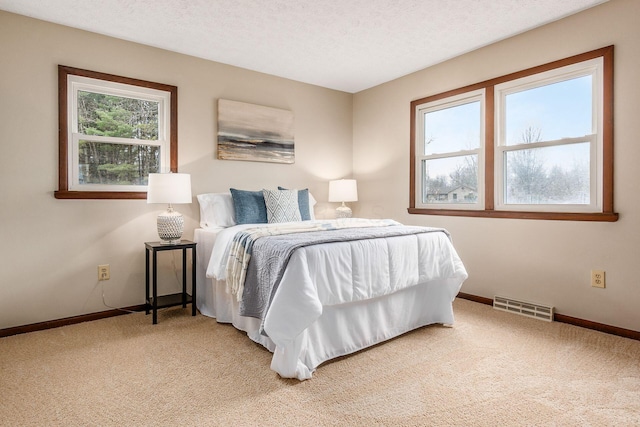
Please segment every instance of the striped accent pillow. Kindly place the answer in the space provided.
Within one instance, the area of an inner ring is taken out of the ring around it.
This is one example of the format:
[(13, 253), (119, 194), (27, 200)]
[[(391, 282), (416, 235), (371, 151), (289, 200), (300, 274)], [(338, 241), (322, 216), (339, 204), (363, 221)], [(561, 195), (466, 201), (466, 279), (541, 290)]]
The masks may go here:
[(294, 222), (301, 221), (301, 218), (298, 201), (298, 190), (268, 190), (264, 189), (263, 192), (267, 213), (267, 217), (268, 223)]

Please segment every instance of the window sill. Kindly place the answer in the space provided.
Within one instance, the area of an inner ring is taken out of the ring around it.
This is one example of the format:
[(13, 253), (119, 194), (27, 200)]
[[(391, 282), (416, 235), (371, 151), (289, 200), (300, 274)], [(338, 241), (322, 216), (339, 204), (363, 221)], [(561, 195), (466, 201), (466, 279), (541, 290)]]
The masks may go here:
[(62, 190), (53, 192), (56, 199), (147, 199), (147, 192), (126, 192), (82, 191), (73, 191)]
[(619, 214), (614, 212), (592, 213), (580, 213), (526, 212), (514, 211), (478, 210), (429, 209), (417, 208), (408, 208), (408, 214), (431, 215), (493, 218), (527, 219), (542, 220), (588, 221), (607, 222), (614, 222), (618, 220)]

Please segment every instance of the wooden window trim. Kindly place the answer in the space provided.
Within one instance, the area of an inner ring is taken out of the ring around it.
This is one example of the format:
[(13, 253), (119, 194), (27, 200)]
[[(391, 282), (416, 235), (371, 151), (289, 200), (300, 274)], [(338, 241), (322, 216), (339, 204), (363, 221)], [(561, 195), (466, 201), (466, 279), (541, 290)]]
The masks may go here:
[(62, 65), (58, 65), (59, 146), (58, 190), (53, 193), (56, 199), (146, 199), (147, 191), (69, 191), (68, 164), (68, 118), (67, 75), (74, 75), (142, 87), (164, 91), (170, 93), (170, 133), (169, 137), (170, 161), (169, 167), (172, 172), (178, 172), (177, 103), (177, 87), (169, 85), (131, 78), (104, 73), (81, 69)]
[[(614, 45), (605, 47), (559, 60), (460, 88), (412, 101), (410, 113), (410, 204), (407, 212), (411, 214), (457, 216), (492, 218), (504, 218), (550, 220), (593, 221), (615, 222), (620, 216), (614, 212), (613, 187), (613, 145), (614, 141), (613, 112), (613, 75)], [(494, 87), (499, 84), (599, 57), (603, 57), (603, 151), (602, 212), (590, 213), (542, 212), (529, 212), (494, 210), (494, 147), (495, 143), (494, 98)], [(427, 208), (416, 208), (415, 190), (416, 182), (415, 153), (416, 122), (415, 111), (417, 106), (425, 103), (484, 88), (485, 92), (485, 210), (462, 210)]]

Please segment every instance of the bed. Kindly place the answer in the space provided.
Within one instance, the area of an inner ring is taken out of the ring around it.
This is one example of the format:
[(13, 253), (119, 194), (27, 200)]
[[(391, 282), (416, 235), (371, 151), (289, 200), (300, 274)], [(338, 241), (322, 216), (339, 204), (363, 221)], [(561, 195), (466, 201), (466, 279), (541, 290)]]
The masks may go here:
[[(201, 313), (223, 323), (230, 323), (273, 353), (271, 368), (284, 378), (310, 379), (318, 366), (328, 360), (358, 351), (423, 326), (431, 324), (454, 324), (452, 302), (468, 275), (453, 246), (446, 230), (423, 227), (408, 233), (402, 225), (390, 220), (376, 221), (376, 227), (384, 228), (384, 236), (370, 235), (364, 240), (324, 240), (292, 249), (262, 316), (246, 315), (246, 306), (238, 293), (232, 291), (228, 257), (235, 238), (243, 233), (276, 234), (277, 236), (260, 238), (256, 243), (274, 239), (286, 240), (295, 235), (289, 230), (303, 227), (301, 234), (313, 235), (312, 230), (329, 228), (342, 235), (353, 227), (377, 233), (382, 231), (368, 227), (373, 220), (352, 219), (342, 220), (318, 220), (310, 218), (303, 222), (259, 223), (234, 224), (234, 213), (228, 214), (227, 220), (221, 219), (221, 212), (230, 208), (228, 195), (219, 195), (218, 206), (217, 216), (206, 212), (207, 201), (201, 200), (201, 228), (194, 230), (194, 239), (197, 243), (197, 306)], [(253, 262), (259, 258), (255, 252)], [(286, 231), (274, 233), (274, 229)]]

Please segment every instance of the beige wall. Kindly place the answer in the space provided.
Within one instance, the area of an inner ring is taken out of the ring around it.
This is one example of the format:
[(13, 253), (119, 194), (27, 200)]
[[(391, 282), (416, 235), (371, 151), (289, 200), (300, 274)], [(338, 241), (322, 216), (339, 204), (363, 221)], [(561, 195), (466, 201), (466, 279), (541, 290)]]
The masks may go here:
[[(406, 223), (447, 227), (452, 233), (454, 242), (471, 276), (462, 287), (463, 292), (491, 298), (498, 295), (554, 305), (559, 313), (629, 329), (640, 331), (640, 278), (638, 271), (640, 244), (640, 198), (637, 191), (640, 178), (640, 121), (636, 118), (640, 112), (640, 27), (636, 24), (640, 11), (640, 2), (636, 0), (612, 0), (607, 3), (545, 26), (472, 52), (443, 63), (355, 95), (354, 102), (354, 177), (358, 179), (360, 201), (356, 213), (361, 216), (391, 217)], [(600, 223), (467, 218), (409, 215), (406, 211), (409, 204), (409, 131), (410, 101), (612, 44), (615, 48), (615, 208), (621, 217), (616, 223)], [(599, 289), (590, 287), (590, 269), (606, 269), (607, 289)]]
[[(140, 201), (89, 201), (57, 200), (52, 196), (57, 184), (57, 94), (56, 65), (62, 64), (179, 86), (179, 170), (193, 175), (193, 194), (225, 190), (231, 186), (256, 189), (278, 185), (308, 186), (320, 202), (316, 214), (330, 217), (334, 206), (327, 204), (327, 180), (354, 174), (358, 181), (360, 202), (353, 205), (357, 216), (389, 217), (411, 224), (448, 227), (470, 275), (462, 291), (491, 298), (496, 294), (555, 305), (559, 313), (640, 331), (640, 280), (636, 271), (640, 241), (640, 201), (636, 188), (640, 179), (639, 108), (640, 29), (633, 20), (640, 15), (640, 1), (613, 0), (603, 5), (355, 95), (333, 91), (0, 12), (0, 138), (1, 233), (4, 243), (0, 249), (0, 328), (107, 310), (102, 301), (103, 282), (106, 302), (116, 307), (143, 303), (144, 263), (143, 241), (156, 240), (155, 216), (160, 209)], [(408, 215), (409, 157), (409, 104), (412, 100), (611, 44), (615, 44), (615, 206), (621, 217), (617, 223), (595, 223), (467, 218)], [(216, 100), (222, 98), (293, 110), (296, 128), (296, 162), (294, 166), (215, 160)], [(179, 258), (162, 257), (161, 291), (177, 289), (172, 263), (179, 265)], [(188, 217), (188, 239), (199, 221), (198, 203), (177, 207)], [(594, 268), (607, 270), (607, 289), (590, 288), (589, 271)], [(97, 264), (110, 263), (112, 280), (97, 283)]]
[[(57, 185), (58, 151), (57, 126), (57, 65), (61, 64), (179, 86), (179, 171), (192, 174), (193, 194), (226, 190), (231, 186), (248, 189), (282, 186), (309, 187), (320, 203), (316, 215), (331, 214), (332, 205), (327, 204), (327, 180), (349, 176), (352, 170), (352, 95), (300, 83), (6, 13), (0, 11), (0, 141), (2, 148), (0, 159), (0, 219), (2, 244), (0, 248), (0, 329), (106, 310), (102, 302), (103, 283), (107, 304), (120, 307), (144, 303), (144, 241), (157, 240), (155, 217), (162, 208), (144, 201), (58, 200), (52, 196)], [(295, 118), (296, 162), (292, 165), (215, 160), (216, 108), (218, 98), (234, 100), (291, 110)], [(171, 264), (181, 267), (179, 253), (160, 253), (162, 265), (160, 292), (180, 289)], [(198, 202), (175, 207), (187, 217), (186, 237), (191, 238), (199, 220)], [(97, 264), (111, 264), (111, 278), (108, 282), (97, 282)]]

